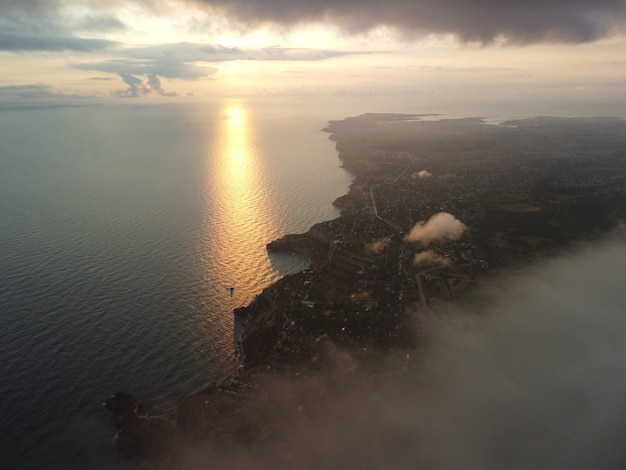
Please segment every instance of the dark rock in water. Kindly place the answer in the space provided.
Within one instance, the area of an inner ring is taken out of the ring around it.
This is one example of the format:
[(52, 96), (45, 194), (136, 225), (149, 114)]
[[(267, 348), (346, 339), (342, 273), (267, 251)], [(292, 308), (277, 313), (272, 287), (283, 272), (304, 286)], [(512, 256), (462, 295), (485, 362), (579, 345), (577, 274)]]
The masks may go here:
[(106, 398), (104, 404), (106, 408), (113, 412), (116, 418), (128, 413), (136, 413), (139, 407), (139, 402), (129, 393), (121, 391), (123, 392), (118, 392), (114, 395)]
[(167, 454), (168, 447), (171, 443), (171, 438), (176, 426), (162, 414), (158, 410), (140, 403), (128, 392), (118, 392), (114, 395), (106, 398), (104, 404), (114, 415), (118, 432), (116, 442), (121, 451), (128, 455), (141, 457), (159, 455)]

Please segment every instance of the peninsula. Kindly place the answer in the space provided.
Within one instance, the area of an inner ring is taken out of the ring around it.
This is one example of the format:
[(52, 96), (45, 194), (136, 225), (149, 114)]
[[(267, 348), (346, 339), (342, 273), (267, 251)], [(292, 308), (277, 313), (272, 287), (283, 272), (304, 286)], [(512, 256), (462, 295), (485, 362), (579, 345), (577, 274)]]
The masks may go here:
[[(303, 234), (290, 234), (267, 245), (268, 250), (299, 251), (311, 257), (309, 269), (284, 278), (262, 292), (249, 306), (235, 310), (238, 350), (242, 362), (239, 375), (198, 393), (171, 410), (159, 410), (139, 402), (128, 393), (119, 392), (105, 401), (116, 418), (118, 448), (132, 457), (142, 459), (148, 468), (167, 468), (182, 459), (191, 446), (207, 462), (218, 465), (224, 452), (242, 452), (249, 459), (269, 454), (276, 463), (289, 461), (294, 452), (285, 433), (296, 428), (302, 414), (324, 413), (329, 388), (340, 395), (346, 387), (372, 387), (381, 380), (380, 371), (399, 374), (409, 358), (419, 356), (421, 317), (436, 312), (441, 304), (459, 302), (470, 296), (475, 284), (496, 274), (556, 254), (576, 242), (592, 239), (626, 220), (626, 122), (616, 118), (566, 118), (546, 117), (509, 120), (489, 125), (484, 118), (448, 119), (441, 116), (386, 114), (367, 114), (330, 122), (326, 130), (335, 141), (343, 167), (355, 176), (349, 192), (334, 203), (343, 210), (339, 218), (318, 224)], [(359, 372), (346, 381), (336, 381), (336, 371), (348, 363)], [(277, 393), (274, 377), (291, 387), (292, 394)]]

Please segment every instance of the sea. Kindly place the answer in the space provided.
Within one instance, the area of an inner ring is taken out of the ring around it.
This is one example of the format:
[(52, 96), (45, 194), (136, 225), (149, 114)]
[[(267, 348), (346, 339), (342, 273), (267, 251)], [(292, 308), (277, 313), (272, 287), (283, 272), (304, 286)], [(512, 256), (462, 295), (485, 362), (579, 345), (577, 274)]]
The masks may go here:
[(232, 376), (235, 371), (233, 309), (247, 305), (261, 291), (281, 277), (307, 268), (309, 260), (300, 254), (268, 253), (265, 244), (288, 233), (304, 232), (314, 224), (338, 216), (332, 200), (347, 192), (352, 176), (342, 169), (333, 143), (322, 129), (329, 119), (346, 117), (342, 111), (295, 100), (250, 100), (230, 98), (202, 104), (112, 104), (24, 106), (0, 108), (0, 389), (1, 467), (18, 469), (95, 468), (127, 468), (127, 463), (117, 452), (113, 419), (100, 402), (121, 389), (160, 407), (172, 406), (189, 395)]

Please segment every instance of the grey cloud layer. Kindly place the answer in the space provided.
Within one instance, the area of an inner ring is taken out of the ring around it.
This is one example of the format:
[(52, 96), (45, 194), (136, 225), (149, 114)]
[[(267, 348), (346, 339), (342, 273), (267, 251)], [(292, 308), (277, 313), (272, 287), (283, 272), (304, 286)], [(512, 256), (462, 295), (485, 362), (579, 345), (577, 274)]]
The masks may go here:
[(17, 52), (48, 51), (62, 51), (69, 50), (81, 52), (92, 52), (110, 48), (117, 44), (113, 41), (92, 37), (97, 33), (122, 30), (127, 27), (116, 17), (107, 13), (95, 10), (78, 17), (65, 16), (59, 6), (60, 2), (42, 2), (34, 1), (16, 2), (4, 0), (0, 0), (0, 51)]
[(316, 61), (346, 55), (360, 54), (359, 52), (343, 53), (338, 51), (326, 50), (284, 48), (266, 48), (250, 50), (203, 44), (191, 43), (180, 43), (136, 48), (131, 48), (118, 52), (121, 57), (104, 61), (74, 64), (75, 69), (119, 74), (125, 72), (138, 75), (147, 74), (154, 74), (162, 77), (186, 79), (192, 80), (213, 75), (217, 72), (217, 68), (210, 66), (200, 66), (197, 62), (212, 63), (239, 60), (249, 60), (272, 61), (289, 60)]
[(81, 38), (69, 36), (54, 36), (18, 33), (9, 31), (0, 31), (0, 51), (12, 51), (16, 52), (39, 51), (59, 51), (70, 50), (82, 52), (91, 52), (98, 51), (110, 48), (117, 44), (111, 41), (100, 39)]
[(128, 87), (114, 92), (114, 96), (126, 98), (137, 98), (154, 92), (164, 96), (178, 96), (177, 92), (167, 92), (162, 88), (160, 77), (193, 80), (212, 77), (217, 74), (218, 68), (209, 64), (237, 60), (259, 60), (263, 61), (280, 60), (322, 60), (347, 54), (335, 51), (283, 48), (266, 48), (250, 50), (194, 43), (180, 43), (127, 49), (117, 51), (120, 57), (103, 61), (74, 63), (73, 67), (78, 70), (104, 72), (118, 75)]
[(321, 21), (330, 22), (348, 30), (358, 32), (382, 25), (395, 27), (409, 35), (418, 35), (434, 33), (452, 34), (462, 41), (488, 43), (501, 37), (512, 43), (555, 42), (580, 42), (591, 41), (609, 34), (616, 28), (623, 28), (626, 21), (626, 0), (535, 0), (523, 2), (515, 0), (315, 0), (187, 0), (193, 3), (223, 10), (240, 20), (251, 23), (270, 22), (288, 25), (309, 21)]
[(0, 87), (0, 96), (7, 98), (17, 98), (21, 99), (26, 98), (50, 98), (59, 97), (61, 94), (50, 85), (41, 83), (36, 84), (18, 85), (4, 86)]

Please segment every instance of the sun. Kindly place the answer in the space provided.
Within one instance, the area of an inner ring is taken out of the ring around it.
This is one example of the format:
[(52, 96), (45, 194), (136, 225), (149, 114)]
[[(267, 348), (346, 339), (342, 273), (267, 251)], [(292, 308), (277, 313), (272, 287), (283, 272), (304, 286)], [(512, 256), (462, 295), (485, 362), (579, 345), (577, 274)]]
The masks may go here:
[(218, 39), (218, 43), (222, 46), (229, 49), (234, 49), (239, 47), (239, 41), (238, 41), (231, 36), (223, 36)]

